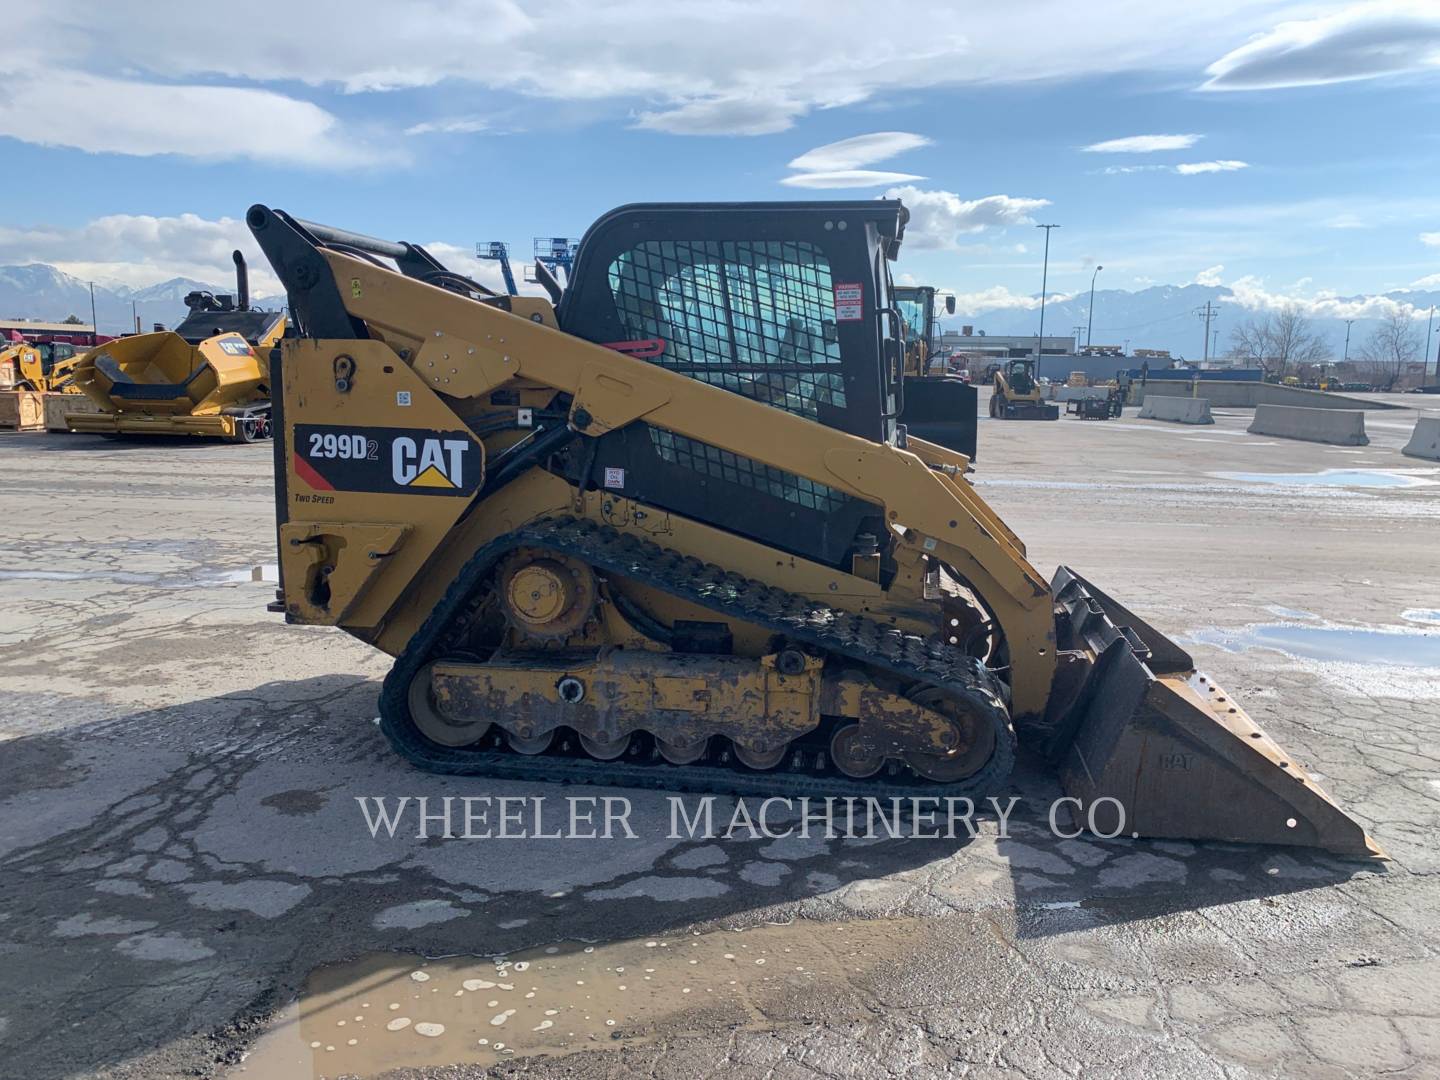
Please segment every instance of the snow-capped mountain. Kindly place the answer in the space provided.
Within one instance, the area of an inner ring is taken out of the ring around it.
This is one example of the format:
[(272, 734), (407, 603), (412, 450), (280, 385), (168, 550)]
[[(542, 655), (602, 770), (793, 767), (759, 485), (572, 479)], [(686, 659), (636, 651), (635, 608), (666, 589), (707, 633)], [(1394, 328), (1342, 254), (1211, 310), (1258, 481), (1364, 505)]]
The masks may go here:
[[(88, 283), (46, 264), (0, 266), (0, 319), (25, 319), (58, 322), (73, 314), (88, 325), (91, 317), (91, 291)], [(184, 296), (195, 290), (234, 294), (234, 280), (224, 284), (209, 283), (178, 277), (144, 288), (94, 286), (94, 304), (100, 332), (114, 334), (132, 331), (137, 314), (142, 329), (149, 330), (155, 322), (172, 327), (186, 316)], [(283, 299), (254, 296), (253, 301), (263, 306), (283, 305)]]

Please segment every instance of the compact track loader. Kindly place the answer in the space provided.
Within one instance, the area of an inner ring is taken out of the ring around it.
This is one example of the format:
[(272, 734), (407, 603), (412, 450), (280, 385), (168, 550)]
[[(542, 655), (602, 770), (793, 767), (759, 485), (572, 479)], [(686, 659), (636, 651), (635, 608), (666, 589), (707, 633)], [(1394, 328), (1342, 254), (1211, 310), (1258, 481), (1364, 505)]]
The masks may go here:
[(1044, 402), (1034, 360), (1017, 359), (998, 366), (993, 375), (989, 414), (993, 419), (1016, 420), (1059, 420), (1059, 406)]
[(79, 393), (72, 381), (76, 370), (85, 355), (70, 343), (45, 341), (32, 343), (21, 340), (0, 344), (0, 384), (6, 388), (39, 392)]
[[(931, 371), (937, 341), (936, 290), (933, 286), (895, 286), (891, 297), (904, 322), (905, 373), (901, 388), (900, 419), (910, 434), (963, 454), (973, 461), (977, 455), (978, 390), (967, 381), (942, 370)], [(947, 294), (946, 301), (952, 314), (955, 306), (955, 296)]]
[(251, 442), (271, 434), (271, 408), (267, 367), (258, 350), (269, 351), (285, 331), (285, 315), (250, 307), (247, 270), (241, 253), (234, 251), (238, 291), (234, 297), (194, 291), (184, 298), (190, 313), (175, 329), (120, 338), (89, 351), (74, 370), (72, 383), (105, 411), (98, 413), (70, 413), (65, 417), (71, 432), (220, 437), (233, 442)]
[(1004, 793), (1019, 740), (1052, 762), (1082, 821), (1102, 832), (1312, 845), (1362, 857), (1379, 854), (1362, 830), (1181, 649), (1073, 571), (1062, 567), (1048, 585), (1026, 559), (1024, 547), (967, 482), (966, 457), (900, 431), (904, 349), (893, 310), (889, 263), (898, 254), (907, 214), (898, 201), (623, 206), (588, 230), (566, 287), (541, 274), (551, 299), (498, 295), (446, 269), (422, 248), (336, 230), (255, 205), (246, 220), (288, 292), (293, 327), (270, 358), (277, 420), (274, 448), (281, 585), (273, 608), (293, 623), (337, 625), (397, 658), (381, 692), (381, 728), (397, 752), (436, 772), (797, 797), (974, 797)]

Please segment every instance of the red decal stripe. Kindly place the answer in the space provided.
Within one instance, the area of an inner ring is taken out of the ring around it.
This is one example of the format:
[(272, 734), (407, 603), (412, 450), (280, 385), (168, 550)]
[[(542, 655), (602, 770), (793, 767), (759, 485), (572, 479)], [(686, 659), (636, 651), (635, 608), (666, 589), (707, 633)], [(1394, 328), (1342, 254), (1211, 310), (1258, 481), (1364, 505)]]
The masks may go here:
[(314, 490), (329, 491), (334, 490), (333, 485), (328, 481), (307, 461), (296, 451), (292, 454), (295, 471), (298, 477)]

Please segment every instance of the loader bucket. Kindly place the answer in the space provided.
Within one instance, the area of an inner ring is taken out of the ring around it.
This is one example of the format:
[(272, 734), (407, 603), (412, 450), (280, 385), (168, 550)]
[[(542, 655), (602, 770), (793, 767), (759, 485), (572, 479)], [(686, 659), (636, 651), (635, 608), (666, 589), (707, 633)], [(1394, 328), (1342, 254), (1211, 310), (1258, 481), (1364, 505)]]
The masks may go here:
[(1059, 773), (1076, 827), (1088, 827), (1100, 834), (1309, 846), (1349, 856), (1384, 857), (1384, 852), (1215, 682), (1195, 671), (1189, 654), (1069, 568), (1061, 567), (1052, 581), (1060, 648), (1084, 655), (1076, 666), (1087, 673), (1074, 681), (1063, 714), (1058, 706), (1036, 732)]

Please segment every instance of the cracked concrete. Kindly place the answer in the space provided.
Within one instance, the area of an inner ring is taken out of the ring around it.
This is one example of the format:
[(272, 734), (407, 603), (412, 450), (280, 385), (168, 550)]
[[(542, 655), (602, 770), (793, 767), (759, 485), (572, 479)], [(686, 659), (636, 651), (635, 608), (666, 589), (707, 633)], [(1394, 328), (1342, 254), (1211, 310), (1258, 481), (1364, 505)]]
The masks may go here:
[[(316, 968), (380, 950), (436, 956), (520, 951), (564, 940), (609, 940), (695, 928), (886, 919), (907, 927), (892, 965), (658, 1031), (654, 1041), (504, 1066), (536, 1075), (689, 1077), (1434, 1075), (1440, 1071), (1437, 928), (1440, 923), (1440, 703), (1380, 666), (1358, 675), (1273, 652), (1194, 646), (1195, 654), (1394, 856), (1383, 869), (1303, 851), (1236, 846), (1055, 839), (1043, 825), (1051, 781), (1023, 761), (1009, 838), (988, 818), (973, 841), (669, 840), (662, 793), (594, 792), (632, 798), (635, 841), (371, 839), (354, 796), (544, 794), (504, 782), (422, 776), (391, 758), (371, 722), (386, 659), (337, 632), (287, 627), (263, 611), (273, 585), (225, 577), (273, 560), (268, 448), (0, 434), (7, 500), (0, 590), (0, 1076), (141, 1078), (225, 1075)], [(1056, 425), (982, 423), (981, 489), (1045, 571), (1065, 560), (1171, 634), (1273, 620), (1276, 607), (1353, 625), (1392, 625), (1404, 610), (1440, 608), (1433, 564), (1440, 486), (1296, 494), (1205, 477), (1205, 472), (1414, 467), (1385, 427), (1360, 457), (1317, 445), (1195, 439), (1189, 432), (1063, 421)], [(1244, 417), (1220, 413), (1217, 430), (1243, 429)], [(410, 1076), (440, 1075), (418, 1061)]]

